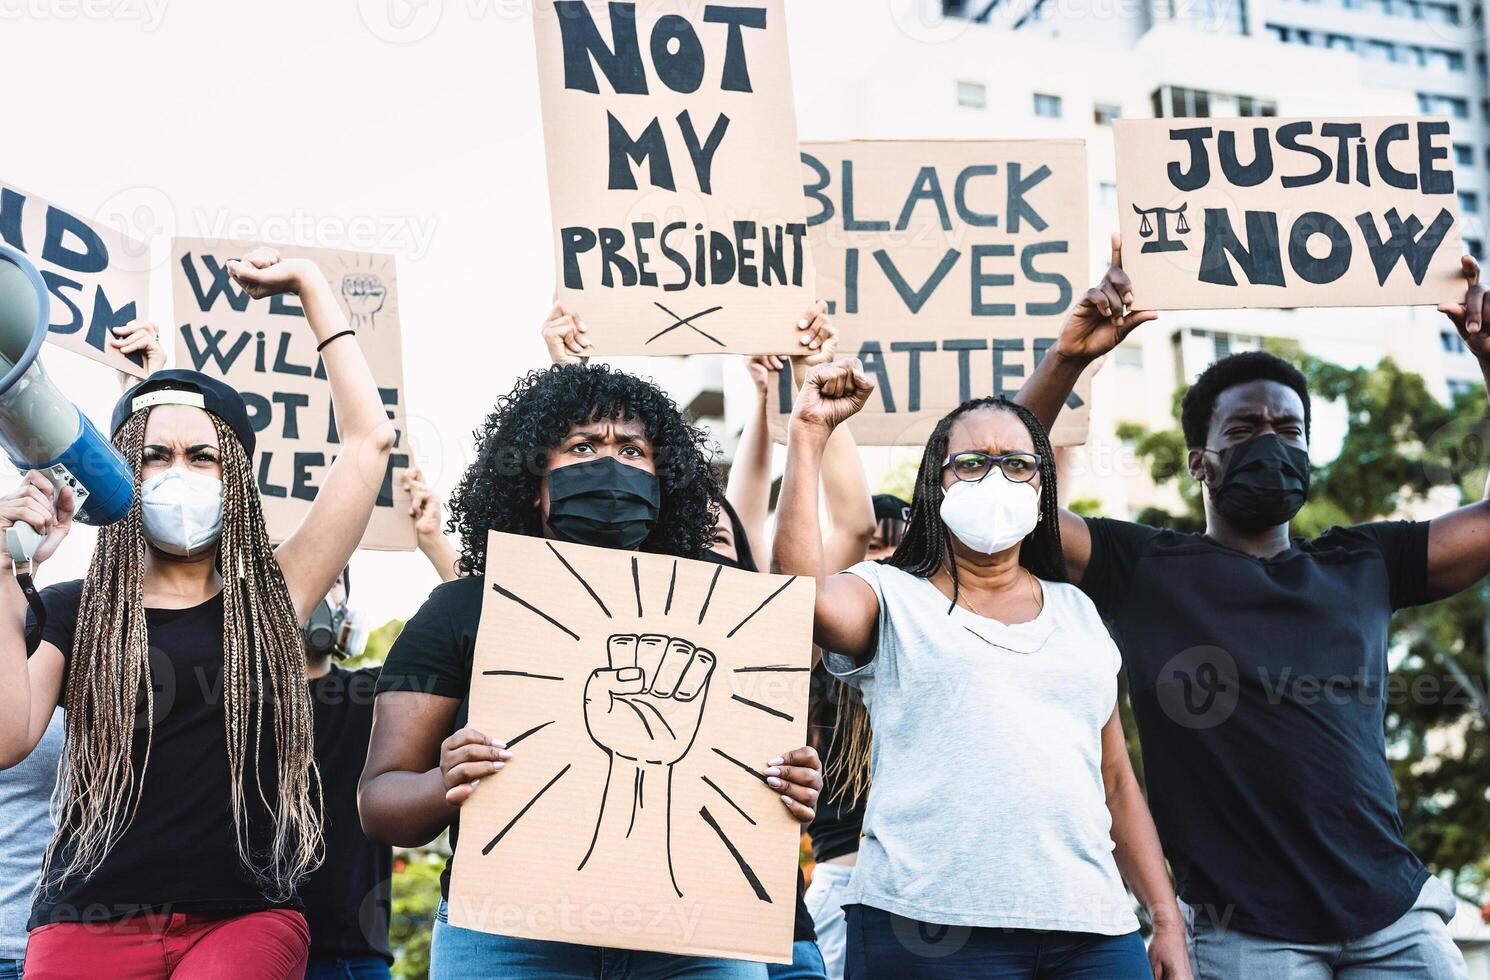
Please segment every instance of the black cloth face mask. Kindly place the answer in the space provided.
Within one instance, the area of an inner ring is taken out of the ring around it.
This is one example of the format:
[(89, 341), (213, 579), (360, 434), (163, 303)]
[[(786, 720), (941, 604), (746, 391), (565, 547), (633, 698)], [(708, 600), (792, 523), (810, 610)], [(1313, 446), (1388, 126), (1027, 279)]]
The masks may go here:
[(1276, 434), (1265, 434), (1216, 452), (1221, 469), (1218, 481), (1210, 490), (1211, 497), (1221, 514), (1238, 529), (1256, 531), (1288, 523), (1304, 505), (1310, 486), (1310, 460), (1305, 450), (1286, 444)]
[(637, 467), (624, 464), (613, 457), (602, 458), (555, 469), (548, 475), (550, 508), (546, 523), (557, 539), (575, 543), (633, 551), (647, 538), (656, 521), (660, 505), (660, 487), (656, 476)]

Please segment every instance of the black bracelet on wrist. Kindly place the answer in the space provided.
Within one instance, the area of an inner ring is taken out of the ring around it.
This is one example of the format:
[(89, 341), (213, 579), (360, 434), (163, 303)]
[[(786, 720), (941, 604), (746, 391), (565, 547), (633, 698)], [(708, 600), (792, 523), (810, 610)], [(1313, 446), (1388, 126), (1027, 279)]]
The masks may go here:
[(318, 354), (322, 351), (329, 345), (336, 340), (345, 336), (355, 336), (356, 331), (353, 329), (346, 329), (335, 334), (318, 344), (316, 349)]

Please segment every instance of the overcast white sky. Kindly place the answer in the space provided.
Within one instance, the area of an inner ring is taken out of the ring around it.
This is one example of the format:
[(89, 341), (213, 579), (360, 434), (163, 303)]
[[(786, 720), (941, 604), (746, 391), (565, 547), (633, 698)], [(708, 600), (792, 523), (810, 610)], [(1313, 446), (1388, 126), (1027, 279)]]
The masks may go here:
[[(397, 253), (410, 426), (425, 470), (447, 492), (469, 458), (470, 432), (520, 371), (547, 363), (536, 331), (553, 289), (544, 159), (527, 0), (262, 0), (251, 5), (179, 0), (0, 0), (0, 59), (11, 82), (5, 110), (4, 181), (154, 240), (157, 266), (151, 312), (168, 330), (172, 327), (164, 248), (170, 235), (230, 236)], [(887, 1), (816, 0), (791, 6), (797, 98), (831, 81), (834, 69), (809, 42), (816, 29), (834, 32), (833, 51), (853, 55), (844, 32), (871, 31), (874, 20), (891, 16)], [(419, 555), (362, 553), (354, 560), (355, 601), (374, 623), (411, 614), (437, 580)], [(65, 352), (49, 350), (44, 361), (61, 386), (97, 420), (105, 420), (117, 390), (112, 374)], [(91, 534), (83, 529), (54, 560), (46, 581), (81, 575), (91, 552)]]

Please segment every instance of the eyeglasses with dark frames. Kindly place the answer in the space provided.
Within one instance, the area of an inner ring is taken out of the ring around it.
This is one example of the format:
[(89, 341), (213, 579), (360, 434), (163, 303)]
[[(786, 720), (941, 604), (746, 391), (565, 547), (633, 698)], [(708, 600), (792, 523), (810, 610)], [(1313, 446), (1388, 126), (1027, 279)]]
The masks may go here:
[(949, 455), (944, 461), (943, 468), (950, 467), (958, 481), (976, 483), (988, 476), (996, 467), (1008, 482), (1027, 483), (1033, 480), (1040, 470), (1042, 459), (1040, 453), (1016, 452), (994, 455), (976, 451), (965, 451)]

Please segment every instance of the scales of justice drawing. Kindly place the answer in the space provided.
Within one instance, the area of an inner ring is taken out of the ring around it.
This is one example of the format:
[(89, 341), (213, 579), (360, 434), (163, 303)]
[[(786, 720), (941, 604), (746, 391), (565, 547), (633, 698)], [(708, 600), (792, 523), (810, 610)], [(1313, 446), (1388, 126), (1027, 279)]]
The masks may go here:
[[(1187, 203), (1182, 203), (1178, 208), (1157, 207), (1139, 208), (1135, 203), (1132, 208), (1141, 218), (1139, 233), (1142, 238), (1146, 239), (1141, 248), (1142, 253), (1177, 251), (1188, 250), (1183, 241), (1169, 237), (1169, 224), (1168, 220), (1171, 215), (1176, 216), (1175, 233), (1183, 235), (1191, 230), (1185, 215)], [(1154, 237), (1157, 225), (1157, 238)]]
[[(790, 956), (799, 828), (766, 780), (770, 760), (805, 744), (814, 590), (811, 579), (753, 573), (710, 563), (493, 532), (489, 544), (482, 613), (472, 668), (468, 726), (508, 745), (514, 759), (482, 784), (462, 808), (452, 885), (451, 922), (464, 927), (533, 939), (776, 961)], [(607, 923), (533, 922), (532, 909), (556, 909), (577, 901)], [(623, 909), (641, 909), (649, 928), (629, 933), (612, 920)]]

